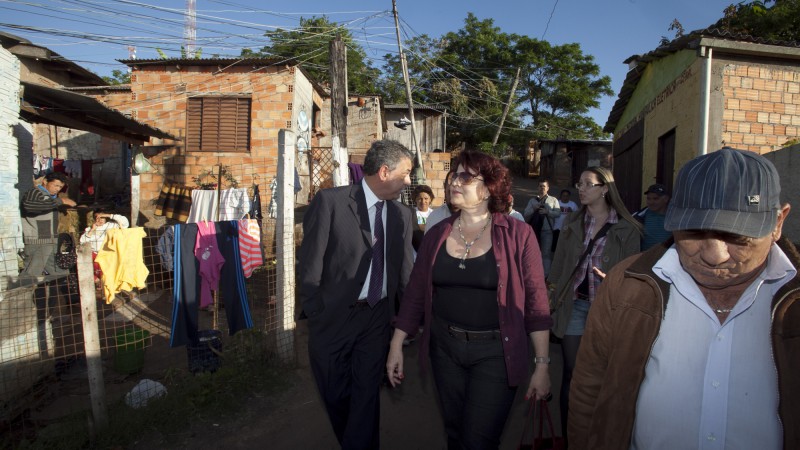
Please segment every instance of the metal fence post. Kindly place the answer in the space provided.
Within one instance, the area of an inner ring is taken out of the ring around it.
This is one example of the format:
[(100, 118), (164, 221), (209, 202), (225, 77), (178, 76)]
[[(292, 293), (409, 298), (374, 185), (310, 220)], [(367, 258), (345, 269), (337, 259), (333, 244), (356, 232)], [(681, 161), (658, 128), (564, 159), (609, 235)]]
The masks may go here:
[(279, 135), (277, 199), (278, 205), (276, 229), (277, 271), (277, 312), (278, 316), (277, 349), (279, 356), (286, 362), (294, 363), (296, 358), (294, 333), (295, 329), (295, 253), (294, 233), (295, 135), (291, 130), (281, 129)]

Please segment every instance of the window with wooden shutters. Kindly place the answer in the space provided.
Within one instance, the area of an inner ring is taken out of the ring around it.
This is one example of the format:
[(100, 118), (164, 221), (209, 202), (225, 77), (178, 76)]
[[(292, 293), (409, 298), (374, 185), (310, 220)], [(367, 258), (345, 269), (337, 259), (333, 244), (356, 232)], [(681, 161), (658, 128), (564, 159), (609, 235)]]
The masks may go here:
[(220, 96), (214, 97), (193, 97), (188, 99), (187, 106), (187, 146), (189, 151), (218, 152), (247, 152), (250, 148), (250, 116), (251, 102), (250, 98)]

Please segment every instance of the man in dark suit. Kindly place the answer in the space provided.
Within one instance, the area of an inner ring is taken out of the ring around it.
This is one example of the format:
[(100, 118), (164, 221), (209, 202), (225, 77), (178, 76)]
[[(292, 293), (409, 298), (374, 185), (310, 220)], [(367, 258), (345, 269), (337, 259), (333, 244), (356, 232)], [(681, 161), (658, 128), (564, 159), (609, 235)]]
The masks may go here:
[(343, 449), (375, 449), (379, 447), (379, 394), (390, 337), (390, 323), (396, 299), (400, 299), (412, 268), (412, 210), (396, 201), (404, 187), (410, 184), (413, 153), (398, 142), (383, 140), (374, 142), (367, 153), (363, 167), (364, 177), (359, 184), (323, 190), (316, 194), (303, 220), (304, 236), (300, 251), (300, 297), (303, 313), (308, 317), (310, 361), (315, 378), (337, 438)]

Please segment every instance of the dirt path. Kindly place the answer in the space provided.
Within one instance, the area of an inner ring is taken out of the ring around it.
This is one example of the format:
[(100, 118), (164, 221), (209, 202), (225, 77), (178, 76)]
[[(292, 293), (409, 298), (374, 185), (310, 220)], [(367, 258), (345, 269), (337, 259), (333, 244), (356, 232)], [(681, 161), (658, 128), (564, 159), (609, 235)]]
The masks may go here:
[[(244, 449), (268, 447), (278, 449), (337, 449), (337, 443), (311, 376), (307, 355), (307, 330), (305, 322), (299, 322), (296, 336), (298, 366), (294, 385), (276, 397), (248, 399), (240, 417), (226, 424), (199, 424), (183, 439), (181, 448), (194, 448), (198, 447)], [(386, 450), (433, 449), (446, 449), (444, 430), (436, 399), (432, 376), (420, 374), (418, 360), (418, 342), (405, 348), (406, 381), (397, 389), (383, 388), (381, 394), (381, 448)], [(520, 439), (528, 405), (523, 400), (524, 390), (520, 388), (502, 439), (501, 449), (516, 449)], [(556, 429), (560, 429), (558, 414), (558, 394), (561, 372), (560, 346), (552, 345), (550, 350), (553, 361), (551, 368), (552, 390), (554, 398), (550, 403)], [(515, 207), (521, 211), (531, 196), (535, 194), (537, 181), (528, 179), (514, 179)], [(152, 448), (159, 445), (157, 441), (143, 440), (136, 448)]]

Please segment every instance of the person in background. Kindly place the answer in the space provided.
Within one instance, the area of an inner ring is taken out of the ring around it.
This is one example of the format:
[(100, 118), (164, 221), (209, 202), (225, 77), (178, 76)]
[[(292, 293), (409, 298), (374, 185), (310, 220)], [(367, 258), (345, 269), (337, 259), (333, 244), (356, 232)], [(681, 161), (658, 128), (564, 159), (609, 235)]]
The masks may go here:
[(511, 217), (524, 222), (525, 221), (523, 215), (518, 211), (514, 209), (514, 200), (513, 195), (509, 194), (508, 199), (508, 207), (507, 214)]
[(424, 232), (426, 227), (426, 222), (432, 211), (429, 204), (435, 199), (432, 189), (426, 185), (417, 185), (413, 191), (413, 199), (415, 206), (416, 221), (420, 231)]
[(552, 258), (552, 244), (553, 238), (554, 222), (561, 214), (560, 206), (558, 199), (548, 194), (549, 190), (549, 183), (546, 179), (538, 183), (538, 195), (530, 199), (523, 213), (525, 219), (533, 228), (537, 237), (543, 258), (544, 273), (547, 278), (549, 274)]
[(43, 183), (30, 189), (23, 194), (21, 202), (22, 231), (26, 257), (25, 266), (20, 275), (25, 278), (30, 279), (46, 275), (54, 276), (66, 274), (65, 270), (58, 268), (55, 263), (55, 254), (58, 232), (58, 209), (63, 206), (75, 207), (77, 203), (66, 197), (59, 197), (58, 193), (67, 185), (68, 178), (64, 173), (52, 172), (44, 177)]
[(566, 432), (570, 382), (587, 317), (599, 286), (608, 270), (625, 258), (639, 252), (640, 247), (641, 225), (626, 209), (617, 190), (612, 172), (602, 167), (590, 167), (583, 171), (577, 186), (581, 208), (566, 219), (562, 227), (549, 281), (555, 288), (551, 306), (554, 321), (553, 334), (562, 339), (561, 344), (564, 363), (560, 396), (560, 403), (562, 430)]
[(401, 298), (412, 267), (412, 232), (414, 228), (411, 209), (396, 200), (409, 184), (414, 154), (397, 141), (381, 140), (372, 144), (365, 157), (363, 168), (365, 176), (360, 183), (322, 190), (315, 195), (303, 219), (304, 236), (299, 253), (299, 297), (302, 313), (308, 319), (310, 364), (320, 393), (339, 444), (342, 448), (379, 449), (380, 390), (391, 331), (390, 323), (397, 299)]
[(800, 281), (797, 276), (800, 253), (781, 232), (791, 207), (780, 202), (780, 175), (771, 161), (753, 152), (725, 148), (691, 159), (679, 171), (664, 225), (674, 238), (613, 267), (599, 290), (589, 316), (574, 373), (570, 396), (569, 439), (574, 448), (677, 449), (695, 448), (736, 449), (800, 449), (800, 295)]
[(451, 204), (449, 190), (451, 178), (454, 172), (450, 171), (446, 176), (444, 182), (444, 203), (438, 208), (432, 211), (428, 217), (426, 223), (425, 233), (427, 233), (434, 225), (449, 217), (459, 209)]
[[(507, 216), (511, 180), (508, 171), (497, 159), (482, 153), (466, 151), (459, 155), (456, 162), (457, 172), (451, 177), (450, 200), (460, 211), (430, 230), (421, 247), (397, 317), (386, 368), (391, 386), (397, 386), (405, 378), (402, 341), (407, 336), (416, 334), (422, 320), (423, 328), (419, 357), (424, 368), (429, 354), (446, 430), (449, 449), (497, 447), (518, 386), (526, 383), (526, 398), (546, 398), (550, 392), (548, 335), (551, 322), (538, 244), (529, 225)], [(528, 341), (532, 342), (535, 354), (533, 375), (527, 378), (530, 362)]]
[(664, 228), (665, 216), (670, 199), (670, 195), (665, 186), (660, 184), (653, 184), (645, 191), (646, 201), (646, 207), (635, 213), (634, 217), (642, 223), (644, 228), (644, 234), (642, 238), (642, 252), (670, 238), (672, 234)]
[(571, 200), (571, 193), (568, 189), (564, 189), (560, 192), (559, 201), (561, 215), (555, 220), (554, 225), (552, 248), (552, 251), (555, 252), (561, 229), (565, 220), (568, 216), (570, 214), (578, 209), (577, 204)]
[[(129, 228), (129, 221), (125, 216), (111, 213), (107, 213), (100, 209), (94, 210), (94, 222), (91, 227), (87, 227), (84, 232), (80, 237), (79, 241), (81, 244), (88, 243), (92, 246), (92, 261), (96, 259), (97, 254), (103, 246), (105, 242), (108, 230), (120, 228)], [(100, 282), (102, 276), (102, 272), (98, 264), (94, 262), (94, 279), (96, 284)]]

